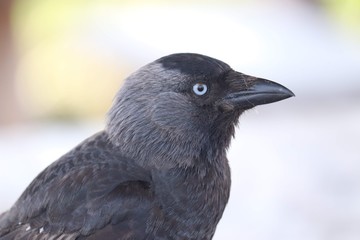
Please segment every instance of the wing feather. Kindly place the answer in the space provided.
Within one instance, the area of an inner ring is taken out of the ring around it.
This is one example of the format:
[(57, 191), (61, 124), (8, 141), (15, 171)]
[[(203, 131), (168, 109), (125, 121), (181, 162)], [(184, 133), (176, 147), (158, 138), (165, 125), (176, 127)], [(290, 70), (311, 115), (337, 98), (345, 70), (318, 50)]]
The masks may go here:
[[(144, 236), (146, 227), (146, 219), (153, 200), (153, 193), (151, 189), (151, 176), (148, 170), (140, 167), (134, 161), (123, 156), (109, 141), (105, 132), (101, 132), (85, 141), (44, 170), (29, 186), (11, 209), (6, 213), (0, 215), (0, 240), (15, 239), (61, 239), (72, 240), (77, 238), (84, 239), (95, 234), (101, 239), (110, 239), (117, 234), (123, 235), (125, 239), (131, 239), (135, 236)], [(108, 237), (100, 238), (101, 233)]]

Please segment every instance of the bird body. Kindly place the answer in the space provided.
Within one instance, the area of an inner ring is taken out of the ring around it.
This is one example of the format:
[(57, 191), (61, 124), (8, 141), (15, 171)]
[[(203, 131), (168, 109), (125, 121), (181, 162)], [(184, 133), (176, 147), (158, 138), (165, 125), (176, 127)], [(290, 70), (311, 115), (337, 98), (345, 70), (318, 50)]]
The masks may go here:
[(223, 62), (209, 57), (197, 54), (174, 54), (162, 58), (145, 66), (127, 78), (110, 109), (106, 129), (90, 137), (49, 166), (34, 179), (10, 210), (0, 215), (0, 240), (21, 239), (62, 239), (66, 240), (85, 239), (157, 240), (174, 239), (212, 239), (217, 225), (221, 218), (229, 197), (230, 189), (230, 170), (226, 155), (235, 127), (242, 112), (256, 105), (278, 101), (294, 95), (287, 88), (270, 81), (252, 77), (236, 72)]

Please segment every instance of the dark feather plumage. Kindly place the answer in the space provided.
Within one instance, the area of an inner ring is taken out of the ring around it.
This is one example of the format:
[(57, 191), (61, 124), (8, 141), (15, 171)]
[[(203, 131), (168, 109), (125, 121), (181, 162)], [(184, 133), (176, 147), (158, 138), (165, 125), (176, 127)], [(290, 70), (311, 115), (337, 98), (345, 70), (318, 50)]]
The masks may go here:
[[(293, 95), (290, 91), (278, 84), (262, 79), (252, 77), (236, 72), (223, 62), (199, 54), (175, 54), (160, 59), (142, 68), (127, 79), (119, 92), (109, 113), (107, 125), (105, 130), (87, 139), (48, 167), (35, 178), (10, 210), (0, 215), (0, 240), (21, 239), (88, 239), (120, 239), (125, 240), (160, 239), (211, 239), (229, 198), (230, 184), (230, 169), (225, 155), (239, 117), (243, 111), (257, 105), (278, 101)], [(194, 93), (193, 86), (198, 83), (205, 84), (207, 88), (207, 93), (201, 96)]]

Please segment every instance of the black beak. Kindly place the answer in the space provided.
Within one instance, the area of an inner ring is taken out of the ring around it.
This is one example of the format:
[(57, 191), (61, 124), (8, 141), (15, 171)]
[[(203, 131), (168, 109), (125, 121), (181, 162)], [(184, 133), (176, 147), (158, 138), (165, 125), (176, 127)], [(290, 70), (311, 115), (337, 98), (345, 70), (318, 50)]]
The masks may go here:
[(295, 96), (294, 93), (285, 87), (277, 83), (273, 82), (269, 80), (242, 75), (242, 77), (247, 77), (251, 80), (245, 80), (249, 86), (244, 89), (234, 92), (227, 94), (223, 100), (231, 104), (234, 108), (247, 109), (260, 105), (271, 103), (279, 101)]

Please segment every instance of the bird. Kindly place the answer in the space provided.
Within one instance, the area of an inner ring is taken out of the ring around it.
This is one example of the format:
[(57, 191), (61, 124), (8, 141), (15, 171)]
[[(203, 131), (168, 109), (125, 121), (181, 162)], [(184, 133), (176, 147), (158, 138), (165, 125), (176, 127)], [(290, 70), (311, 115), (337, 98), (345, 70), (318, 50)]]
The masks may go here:
[(105, 128), (82, 142), (50, 165), (34, 179), (10, 209), (0, 215), (0, 240), (20, 239), (43, 240), (51, 239), (74, 240), (94, 240), (98, 239), (115, 240), (185, 240), (211, 240), (229, 199), (231, 180), (229, 163), (226, 154), (241, 114), (256, 106), (275, 102), (293, 97), (294, 93), (284, 86), (269, 80), (248, 75), (235, 71), (227, 64), (214, 58), (194, 53), (175, 53), (158, 59), (142, 67), (127, 77), (115, 97), (107, 116)]

